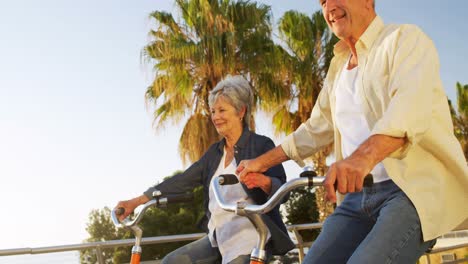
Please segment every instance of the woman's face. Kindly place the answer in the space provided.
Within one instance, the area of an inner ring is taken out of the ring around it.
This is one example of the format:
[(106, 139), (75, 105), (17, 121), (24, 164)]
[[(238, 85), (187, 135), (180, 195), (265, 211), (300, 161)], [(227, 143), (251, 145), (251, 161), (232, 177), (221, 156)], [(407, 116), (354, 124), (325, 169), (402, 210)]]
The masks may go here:
[(217, 131), (220, 135), (224, 136), (235, 131), (242, 131), (242, 123), (241, 119), (243, 116), (245, 111), (242, 111), (242, 113), (238, 113), (234, 107), (223, 98), (221, 95), (211, 107), (210, 112), (211, 110), (211, 118), (214, 125)]

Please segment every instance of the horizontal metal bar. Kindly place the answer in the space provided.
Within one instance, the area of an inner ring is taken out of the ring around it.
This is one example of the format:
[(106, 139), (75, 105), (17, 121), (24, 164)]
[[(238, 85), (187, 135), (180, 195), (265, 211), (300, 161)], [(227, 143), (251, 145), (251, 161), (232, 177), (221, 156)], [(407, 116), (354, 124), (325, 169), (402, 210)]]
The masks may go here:
[[(91, 242), (79, 244), (75, 244), (58, 246), (45, 247), (29, 248), (22, 248), (8, 249), (0, 250), (0, 256), (18, 255), (29, 254), (39, 254), (69, 251), (92, 249), (99, 247), (102, 248), (112, 248), (120, 246), (131, 246), (135, 243), (135, 239), (126, 239), (124, 240), (115, 240), (99, 242)], [(196, 240), (206, 235), (205, 233), (196, 233), (192, 234), (175, 235), (167, 236), (148, 237), (142, 239), (142, 245), (149, 244), (157, 244), (175, 242)]]
[(318, 229), (322, 228), (323, 224), (324, 223), (308, 223), (304, 224), (298, 224), (286, 226), (289, 231), (296, 230), (303, 230)]
[(462, 243), (464, 244), (460, 244), (452, 246), (443, 247), (439, 248), (435, 248), (430, 251), (425, 254), (434, 254), (450, 250), (453, 250), (461, 248), (468, 247), (468, 243)]

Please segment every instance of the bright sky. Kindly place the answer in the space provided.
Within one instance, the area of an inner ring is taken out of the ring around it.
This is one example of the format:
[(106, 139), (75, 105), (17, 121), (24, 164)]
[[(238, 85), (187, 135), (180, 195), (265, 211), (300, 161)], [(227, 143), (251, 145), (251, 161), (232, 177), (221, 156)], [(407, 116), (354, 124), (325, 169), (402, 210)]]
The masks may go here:
[[(145, 107), (144, 92), (152, 77), (148, 70), (140, 61), (140, 51), (148, 41), (147, 34), (150, 28), (148, 14), (155, 10), (173, 10), (173, 1), (167, 0), (148, 1), (94, 0), (73, 1), (69, 0), (16, 0), (1, 2), (0, 8), (0, 198), (2, 209), (0, 249), (79, 243), (87, 237), (85, 226), (90, 210), (106, 206), (113, 207), (117, 201), (138, 195), (150, 185), (182, 167), (177, 151), (182, 126), (174, 125), (159, 133), (153, 131), (151, 114)], [(386, 22), (417, 24), (433, 39), (440, 55), (442, 80), (449, 97), (454, 100), (456, 80), (468, 85), (468, 52), (466, 47), (468, 33), (467, 0), (436, 1), (418, 0), (377, 0), (377, 10)], [(316, 0), (275, 1), (264, 0), (259, 2), (271, 4), (276, 20), (287, 10), (294, 9), (311, 14), (319, 8)], [(257, 132), (271, 136), (272, 132), (265, 117), (261, 115)], [(289, 177), (295, 177), (300, 170), (293, 162), (287, 162), (286, 167)]]

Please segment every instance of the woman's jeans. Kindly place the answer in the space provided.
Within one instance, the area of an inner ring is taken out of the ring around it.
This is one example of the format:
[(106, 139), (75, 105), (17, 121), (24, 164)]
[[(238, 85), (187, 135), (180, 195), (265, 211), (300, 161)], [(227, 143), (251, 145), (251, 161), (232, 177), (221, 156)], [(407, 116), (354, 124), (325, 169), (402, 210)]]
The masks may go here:
[(371, 187), (364, 187), (363, 192), (347, 194), (343, 202), (336, 209), (334, 213), (327, 218), (320, 234), (308, 252), (303, 263), (309, 264), (314, 263), (332, 263), (336, 264), (343, 263), (383, 263), (414, 264), (425, 251), (435, 244), (435, 240), (423, 242), (419, 217), (412, 203), (399, 187), (392, 180), (376, 183)]
[[(209, 240), (208, 236), (206, 236), (196, 241), (186, 245), (170, 253), (163, 258), (162, 264), (216, 264), (221, 263), (222, 257), (219, 252), (218, 248), (213, 248)], [(228, 263), (231, 264), (250, 264), (250, 255), (242, 255)]]

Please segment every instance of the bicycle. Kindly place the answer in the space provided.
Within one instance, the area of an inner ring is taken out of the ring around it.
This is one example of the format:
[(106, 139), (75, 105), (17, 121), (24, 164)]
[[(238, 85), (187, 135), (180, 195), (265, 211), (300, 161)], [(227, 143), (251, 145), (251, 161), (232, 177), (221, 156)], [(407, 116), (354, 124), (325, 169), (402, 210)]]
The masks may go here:
[[(215, 198), (220, 207), (224, 210), (229, 212), (233, 212), (238, 215), (247, 217), (252, 223), (257, 230), (258, 236), (257, 245), (253, 249), (250, 256), (250, 264), (262, 264), (266, 263), (266, 252), (265, 248), (267, 241), (268, 229), (260, 216), (262, 214), (267, 213), (277, 206), (289, 192), (296, 188), (306, 186), (313, 187), (322, 186), (325, 179), (323, 176), (319, 176), (309, 167), (305, 167), (299, 178), (293, 179), (283, 184), (267, 202), (261, 205), (249, 204), (243, 201), (232, 204), (225, 203), (223, 198), (220, 194), (220, 186), (225, 185), (230, 185), (239, 183), (237, 176), (232, 174), (221, 175), (214, 179), (213, 180), (213, 189)], [(372, 186), (373, 182), (372, 174), (368, 174), (364, 180), (364, 186)]]
[(160, 191), (156, 191), (152, 193), (153, 199), (138, 207), (139, 209), (135, 216), (130, 220), (130, 216), (126, 218), (121, 222), (119, 221), (118, 216), (124, 214), (124, 208), (120, 207), (112, 210), (111, 215), (112, 220), (115, 226), (119, 228), (126, 228), (130, 229), (133, 233), (135, 237), (135, 245), (132, 247), (130, 264), (140, 264), (141, 255), (142, 251), (141, 244), (142, 235), (143, 231), (138, 225), (144, 214), (148, 208), (153, 207), (159, 207), (157, 208), (165, 207), (169, 204), (176, 203), (189, 202), (193, 200), (193, 194), (187, 194), (165, 195), (163, 196)]
[[(316, 176), (316, 173), (306, 167), (304, 171), (300, 174), (300, 178), (291, 180), (282, 185), (274, 195), (263, 205), (254, 205), (243, 202), (239, 202), (236, 204), (226, 204), (219, 193), (219, 189), (221, 185), (226, 185), (235, 184), (239, 182), (236, 176), (232, 174), (219, 176), (213, 180), (213, 185), (215, 198), (222, 209), (230, 212), (234, 212), (239, 215), (248, 217), (255, 227), (259, 235), (257, 245), (252, 251), (250, 259), (250, 264), (264, 264), (266, 260), (266, 254), (265, 247), (268, 233), (268, 229), (260, 215), (267, 213), (277, 206), (288, 193), (296, 188), (304, 186), (321, 186), (325, 177)], [(137, 208), (140, 208), (134, 217), (130, 220), (130, 216), (126, 218), (120, 223), (118, 216), (124, 213), (124, 208), (117, 208), (111, 211), (111, 217), (115, 226), (121, 228), (121, 227), (128, 228), (132, 231), (135, 237), (135, 244), (132, 248), (132, 252), (130, 264), (140, 264), (142, 249), (140, 245), (142, 237), (142, 230), (138, 225), (146, 210), (151, 207), (164, 207), (168, 204), (175, 203), (188, 202), (193, 200), (193, 194), (162, 195), (158, 190), (153, 193), (153, 199)], [(369, 175), (365, 178), (364, 185), (372, 185), (372, 179)]]

